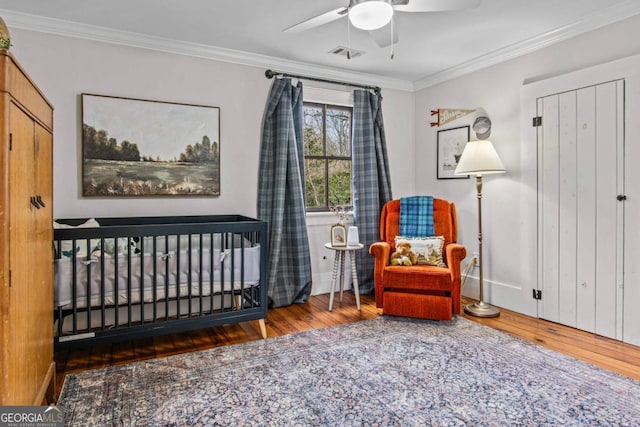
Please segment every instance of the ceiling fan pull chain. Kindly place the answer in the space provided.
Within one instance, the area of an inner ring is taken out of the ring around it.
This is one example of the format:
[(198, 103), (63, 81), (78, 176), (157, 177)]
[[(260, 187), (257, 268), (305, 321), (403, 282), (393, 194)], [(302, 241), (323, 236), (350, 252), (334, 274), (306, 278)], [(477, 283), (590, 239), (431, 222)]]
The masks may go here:
[(395, 16), (393, 16), (391, 20), (390, 31), (391, 42), (391, 46), (390, 59), (393, 60), (394, 58), (394, 30)]
[[(347, 59), (350, 60), (351, 58), (350, 39), (350, 30), (351, 24), (349, 19), (347, 19)], [(350, 11), (350, 6), (349, 9)]]

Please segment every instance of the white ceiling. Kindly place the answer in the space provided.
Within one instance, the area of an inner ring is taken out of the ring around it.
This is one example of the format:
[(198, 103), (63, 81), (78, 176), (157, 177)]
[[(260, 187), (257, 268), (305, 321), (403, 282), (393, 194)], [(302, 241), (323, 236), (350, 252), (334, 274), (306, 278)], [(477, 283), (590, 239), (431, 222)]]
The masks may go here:
[(367, 52), (363, 56), (352, 59), (327, 53), (337, 46), (347, 46), (347, 22), (346, 18), (297, 34), (286, 33), (281, 30), (321, 13), (347, 5), (347, 0), (0, 0), (0, 14), (10, 28), (20, 28), (86, 38), (273, 68), (288, 72), (310, 74), (327, 78), (340, 78), (409, 90), (418, 89), (508, 59), (640, 13), (640, 0), (483, 0), (479, 7), (467, 10), (431, 13), (395, 13), (399, 40), (394, 49), (396, 58), (390, 60), (390, 48), (379, 48), (365, 31), (351, 29), (351, 48)]

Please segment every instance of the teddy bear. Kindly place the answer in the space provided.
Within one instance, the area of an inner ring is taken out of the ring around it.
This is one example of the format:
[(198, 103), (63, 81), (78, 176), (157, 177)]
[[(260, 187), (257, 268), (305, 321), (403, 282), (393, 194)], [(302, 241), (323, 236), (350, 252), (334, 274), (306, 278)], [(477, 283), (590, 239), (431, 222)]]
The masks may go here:
[(392, 254), (390, 263), (395, 266), (399, 265), (410, 266), (415, 264), (417, 260), (417, 255), (413, 251), (410, 243), (406, 242), (399, 242), (396, 247), (396, 250)]

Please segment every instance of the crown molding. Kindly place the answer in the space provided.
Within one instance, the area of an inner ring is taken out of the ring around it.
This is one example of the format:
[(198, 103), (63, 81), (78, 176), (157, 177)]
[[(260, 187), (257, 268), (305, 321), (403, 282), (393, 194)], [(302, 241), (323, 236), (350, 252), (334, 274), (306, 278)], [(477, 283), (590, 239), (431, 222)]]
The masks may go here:
[(350, 82), (392, 89), (415, 92), (476, 71), (510, 60), (582, 34), (636, 15), (640, 13), (640, 0), (627, 0), (603, 10), (587, 15), (581, 20), (497, 50), (430, 75), (415, 81), (411, 81), (321, 66), (242, 51), (171, 39), (51, 18), (0, 9), (0, 14), (10, 28), (16, 28), (126, 46), (146, 49), (262, 68), (273, 68), (282, 72)]
[(631, 17), (640, 14), (640, 1), (634, 0), (628, 0), (603, 10), (587, 15), (580, 21), (560, 27), (556, 29), (494, 51), (439, 72), (432, 74), (414, 82), (414, 91), (418, 91), (496, 64), (510, 60), (582, 34)]
[(370, 74), (353, 72), (301, 62), (287, 60), (275, 57), (196, 43), (180, 41), (154, 36), (52, 18), (0, 9), (0, 13), (9, 28), (15, 28), (120, 45), (208, 59), (264, 68), (274, 68), (281, 72), (343, 81), (406, 91), (413, 91), (413, 85), (411, 81)]

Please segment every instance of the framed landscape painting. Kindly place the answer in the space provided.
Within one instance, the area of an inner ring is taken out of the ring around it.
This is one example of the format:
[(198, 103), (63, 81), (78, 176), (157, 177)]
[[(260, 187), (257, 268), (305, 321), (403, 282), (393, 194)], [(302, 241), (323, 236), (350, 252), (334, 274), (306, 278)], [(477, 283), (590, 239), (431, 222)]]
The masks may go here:
[(135, 99), (88, 94), (82, 94), (82, 145), (83, 157), (82, 196), (113, 197), (142, 196), (220, 196), (220, 109), (217, 107)]

